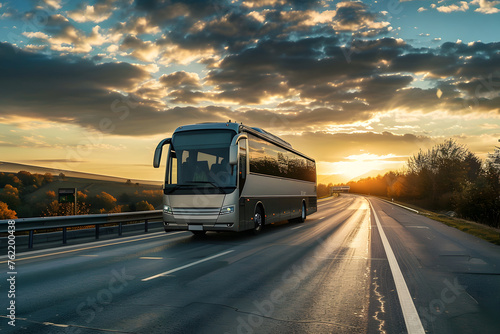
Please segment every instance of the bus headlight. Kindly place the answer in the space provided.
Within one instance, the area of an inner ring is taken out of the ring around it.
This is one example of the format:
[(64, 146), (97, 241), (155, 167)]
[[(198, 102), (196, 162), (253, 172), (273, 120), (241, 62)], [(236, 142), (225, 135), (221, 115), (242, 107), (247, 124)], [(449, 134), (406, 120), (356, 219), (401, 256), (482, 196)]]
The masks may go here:
[(225, 206), (223, 207), (222, 207), (220, 211), (220, 215), (222, 215), (234, 213), (235, 208), (233, 207), (235, 206)]
[(164, 207), (163, 212), (167, 214), (173, 214), (172, 208), (170, 206), (166, 205), (164, 205)]

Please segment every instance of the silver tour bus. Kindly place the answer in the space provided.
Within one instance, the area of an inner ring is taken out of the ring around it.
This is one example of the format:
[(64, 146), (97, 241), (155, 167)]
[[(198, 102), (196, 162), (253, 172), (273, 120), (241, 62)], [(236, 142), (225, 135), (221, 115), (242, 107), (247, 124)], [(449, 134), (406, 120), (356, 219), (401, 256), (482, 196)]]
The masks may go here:
[(293, 149), (289, 143), (265, 131), (228, 121), (228, 123), (205, 123), (178, 127), (170, 138), (163, 139), (156, 147), (153, 166), (159, 168), (163, 147), (169, 145), (166, 161), (166, 173), (164, 187), (164, 199), (163, 218), (165, 231), (188, 230), (196, 235), (203, 234), (207, 231), (236, 231), (253, 230), (254, 234), (260, 232), (265, 225), (284, 220), (304, 221), (307, 215), (317, 211), (316, 182), (316, 169), (314, 160)]

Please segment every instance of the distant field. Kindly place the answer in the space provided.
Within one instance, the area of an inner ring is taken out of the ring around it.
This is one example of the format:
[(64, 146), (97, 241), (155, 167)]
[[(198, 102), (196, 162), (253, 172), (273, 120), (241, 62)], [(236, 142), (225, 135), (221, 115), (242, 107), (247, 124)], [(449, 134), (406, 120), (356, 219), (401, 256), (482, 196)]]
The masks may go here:
[[(48, 192), (53, 192), (57, 201), (59, 188), (74, 188), (86, 195), (84, 201), (89, 209), (91, 214), (103, 210), (111, 210), (109, 205), (114, 205), (113, 210), (137, 211), (136, 207), (141, 201), (143, 205), (140, 210), (145, 210), (144, 205), (151, 205), (157, 209), (161, 207), (162, 199), (162, 192), (161, 179), (157, 182), (122, 178), (85, 173), (70, 171), (55, 170), (49, 168), (10, 163), (0, 162), (0, 172), (7, 174), (17, 174), (21, 171), (43, 175), (47, 173), (52, 174), (52, 182), (46, 183), (38, 183), (38, 190), (37, 185), (27, 184), (28, 191), (19, 192), (20, 204), (9, 205), (8, 209), (14, 210), (19, 217), (33, 217), (44, 215), (54, 198), (47, 195)], [(102, 197), (103, 191), (116, 199), (111, 201), (109, 197)], [(108, 205), (102, 203), (101, 198), (106, 198)], [(11, 196), (10, 201), (16, 201)], [(0, 188), (1, 195), (4, 188)], [(58, 175), (64, 173), (64, 177)]]
[(115, 197), (117, 197), (124, 193), (132, 196), (136, 192), (140, 193), (144, 190), (154, 190), (158, 191), (162, 189), (161, 185), (141, 184), (137, 185), (133, 183), (129, 185), (125, 183), (126, 180), (122, 182), (99, 180), (84, 178), (67, 177), (65, 181), (59, 180), (55, 177), (53, 182), (46, 185), (34, 192), (26, 196), (26, 202), (31, 203), (42, 201), (46, 198), (46, 192), (53, 191), (57, 194), (59, 188), (77, 188), (77, 191), (81, 191), (90, 196), (99, 194), (103, 191), (110, 194)]
[[(125, 183), (128, 179), (118, 177), (73, 171), (29, 165), (16, 163), (6, 162), (0, 161), (0, 172), (16, 173), (20, 171), (27, 171), (31, 173), (43, 174), (48, 173), (54, 175), (54, 180), (60, 173), (64, 173), (68, 177), (80, 178), (85, 179), (95, 180), (110, 181), (119, 183), (121, 182)], [(141, 180), (131, 179), (132, 183), (136, 183), (152, 185), (161, 185), (162, 180), (155, 181), (145, 180)]]

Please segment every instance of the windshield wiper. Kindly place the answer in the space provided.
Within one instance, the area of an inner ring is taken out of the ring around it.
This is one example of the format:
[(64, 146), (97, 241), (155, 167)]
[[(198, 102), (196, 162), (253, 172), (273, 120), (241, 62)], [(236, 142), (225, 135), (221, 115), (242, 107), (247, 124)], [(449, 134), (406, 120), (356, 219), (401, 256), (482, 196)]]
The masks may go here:
[(198, 183), (205, 184), (209, 184), (213, 186), (213, 187), (218, 189), (220, 193), (224, 193), (224, 189), (215, 183), (210, 181), (190, 181), (189, 184), (200, 184)]
[(176, 190), (181, 188), (182, 187), (192, 187), (195, 185), (191, 184), (177, 184), (172, 188), (171, 189), (165, 188), (165, 191), (168, 191), (170, 193)]

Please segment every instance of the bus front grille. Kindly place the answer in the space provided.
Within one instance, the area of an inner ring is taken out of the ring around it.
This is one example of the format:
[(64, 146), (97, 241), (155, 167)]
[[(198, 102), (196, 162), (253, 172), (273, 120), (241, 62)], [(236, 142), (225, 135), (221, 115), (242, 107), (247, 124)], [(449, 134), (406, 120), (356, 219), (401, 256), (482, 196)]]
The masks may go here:
[(178, 208), (174, 207), (173, 210), (173, 214), (183, 216), (181, 215), (200, 216), (215, 215), (215, 216), (219, 215), (220, 211), (220, 207), (214, 208)]

